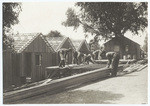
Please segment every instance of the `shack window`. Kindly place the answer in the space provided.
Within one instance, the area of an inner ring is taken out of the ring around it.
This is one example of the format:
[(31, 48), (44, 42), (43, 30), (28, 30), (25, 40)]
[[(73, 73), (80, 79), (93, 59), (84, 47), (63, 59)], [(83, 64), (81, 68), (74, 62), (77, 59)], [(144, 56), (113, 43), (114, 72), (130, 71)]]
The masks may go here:
[(129, 51), (129, 47), (130, 46), (126, 45), (125, 50), (127, 53)]
[(117, 45), (114, 46), (114, 51), (118, 52), (120, 49), (121, 48)]
[(40, 67), (42, 59), (42, 55), (35, 55), (35, 61), (36, 65), (39, 65)]

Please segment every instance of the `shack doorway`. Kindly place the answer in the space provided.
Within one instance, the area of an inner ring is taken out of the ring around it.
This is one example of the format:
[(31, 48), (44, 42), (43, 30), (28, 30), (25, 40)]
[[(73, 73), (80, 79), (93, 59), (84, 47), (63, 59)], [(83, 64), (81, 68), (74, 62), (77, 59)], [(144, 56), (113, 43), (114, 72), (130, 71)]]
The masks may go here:
[(25, 63), (24, 61), (25, 65), (24, 63), (25, 67), (26, 77), (31, 77), (32, 67), (32, 61), (31, 63), (32, 60), (31, 53), (25, 53)]

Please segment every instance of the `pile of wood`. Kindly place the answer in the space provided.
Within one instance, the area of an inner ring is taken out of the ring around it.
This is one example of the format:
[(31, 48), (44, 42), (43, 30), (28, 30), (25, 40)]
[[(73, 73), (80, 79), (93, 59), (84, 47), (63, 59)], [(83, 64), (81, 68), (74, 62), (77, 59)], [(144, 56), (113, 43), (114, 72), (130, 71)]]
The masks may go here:
[[(84, 64), (79, 65), (73, 64), (69, 64), (71, 65), (66, 65), (66, 67), (62, 68), (57, 67), (59, 66), (48, 67), (46, 68), (47, 78), (44, 80), (37, 82), (29, 84), (25, 84), (19, 87), (12, 89), (14, 90), (18, 90), (24, 88), (26, 88), (41, 84), (46, 84), (50, 82), (51, 82), (52, 79), (57, 79), (69, 76), (71, 76), (82, 73), (89, 71), (94, 71), (96, 69), (100, 69), (106, 67), (106, 64), (88, 64), (90, 65)], [(118, 75), (122, 75), (131, 73), (136, 71), (140, 71), (141, 70), (147, 66), (147, 64), (142, 64), (147, 62), (147, 60), (146, 60), (141, 60), (133, 64), (128, 64), (128, 63), (123, 65), (122, 68), (120, 65), (118, 68)]]
[(63, 77), (71, 76), (77, 74), (89, 71), (92, 71), (93, 70), (102, 68), (106, 66), (106, 64), (87, 64), (89, 65), (85, 64), (78, 65), (74, 64), (69, 64), (71, 65), (67, 65), (63, 68), (59, 68), (58, 66), (48, 67), (46, 68), (46, 72), (47, 78), (55, 79)]
[(122, 75), (131, 73), (136, 71), (140, 71), (144, 68), (147, 67), (148, 64), (143, 64), (135, 63), (137, 64), (125, 65), (124, 64), (124, 68), (123, 71), (118, 74), (121, 75)]
[(71, 76), (82, 73), (89, 71), (96, 70), (94, 69), (99, 69), (106, 66), (103, 64), (104, 65), (95, 64), (91, 64), (87, 65), (83, 64), (79, 65), (73, 64), (69, 64), (71, 65), (67, 65), (63, 68), (60, 68), (57, 66), (48, 67), (46, 68), (47, 76), (45, 80), (40, 81), (32, 83), (27, 83), (21, 86), (15, 87), (10, 90), (6, 90), (3, 92), (8, 92), (10, 91), (17, 90), (25, 88), (27, 88), (41, 84), (45, 84), (48, 83), (53, 79), (57, 79), (69, 76)]
[(140, 64), (147, 64), (148, 63), (148, 59), (144, 59), (137, 62)]
[(135, 71), (144, 65), (138, 64), (133, 64), (123, 70), (123, 72), (130, 73)]
[[(125, 64), (129, 62), (132, 64), (136, 62), (138, 60), (133, 59), (123, 60), (125, 59), (120, 59), (119, 62), (121, 64)], [(95, 60), (96, 63), (101, 64), (107, 64), (108, 62), (108, 60), (106, 59), (102, 59), (104, 60)]]

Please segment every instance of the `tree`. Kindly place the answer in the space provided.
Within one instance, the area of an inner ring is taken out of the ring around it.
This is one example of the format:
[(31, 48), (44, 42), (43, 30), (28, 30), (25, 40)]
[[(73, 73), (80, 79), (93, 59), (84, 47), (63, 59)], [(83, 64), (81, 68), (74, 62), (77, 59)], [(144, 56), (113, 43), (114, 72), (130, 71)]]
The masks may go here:
[(147, 54), (148, 50), (148, 34), (147, 34), (144, 41), (143, 49)]
[(106, 39), (110, 38), (113, 36), (117, 37), (121, 37), (124, 36), (124, 33), (129, 30), (130, 31), (136, 34), (138, 34), (138, 31), (142, 30), (143, 32), (145, 28), (146, 28), (148, 24), (147, 19), (147, 2), (131, 3), (133, 2), (78, 2), (74, 5), (80, 8), (80, 11), (76, 12), (75, 11), (74, 9), (70, 8), (69, 7), (66, 13), (67, 17), (67, 20), (64, 22), (62, 24), (67, 27), (74, 27), (74, 29), (76, 29), (81, 25), (83, 28), (85, 33), (90, 33), (93, 35), (97, 36), (101, 36)]
[(59, 32), (56, 30), (54, 31), (50, 31), (49, 35), (48, 33), (47, 36), (48, 37), (63, 37), (63, 35)]
[(13, 49), (13, 44), (12, 44), (14, 40), (13, 39), (10, 35), (11, 35), (12, 31), (12, 26), (19, 23), (18, 17), (20, 12), (22, 11), (21, 8), (21, 3), (3, 3), (3, 50), (7, 50), (5, 49), (9, 48)]

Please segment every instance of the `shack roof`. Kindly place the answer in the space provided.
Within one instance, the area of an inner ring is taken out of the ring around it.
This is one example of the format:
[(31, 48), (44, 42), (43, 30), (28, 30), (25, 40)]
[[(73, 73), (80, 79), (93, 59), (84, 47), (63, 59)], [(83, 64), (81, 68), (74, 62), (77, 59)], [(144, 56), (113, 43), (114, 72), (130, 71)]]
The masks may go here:
[(63, 45), (67, 40), (69, 41), (73, 49), (75, 49), (75, 48), (70, 39), (68, 38), (70, 37), (46, 37), (46, 39), (48, 42), (52, 47), (55, 51), (58, 51)]
[[(139, 46), (141, 45), (132, 40), (124, 36), (125, 37), (120, 37), (120, 39), (126, 40), (130, 41)], [(118, 37), (115, 37), (111, 39), (104, 43), (104, 45), (113, 40), (117, 38)]]
[(42, 35), (41, 33), (23, 33), (15, 35), (14, 36), (14, 41), (13, 45), (14, 43), (14, 48), (17, 53), (20, 53), (24, 51), (26, 47), (28, 47), (34, 39), (38, 37), (39, 36), (43, 39), (47, 46), (53, 51), (54, 51), (51, 46), (45, 39)]
[(83, 44), (85, 43), (89, 51), (89, 49), (88, 45), (86, 41), (87, 40), (72, 40), (73, 45), (74, 45), (76, 50), (80, 50)]

